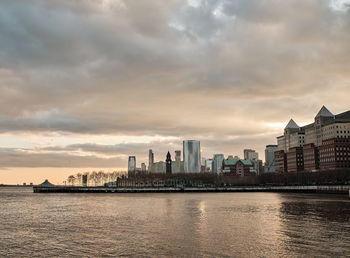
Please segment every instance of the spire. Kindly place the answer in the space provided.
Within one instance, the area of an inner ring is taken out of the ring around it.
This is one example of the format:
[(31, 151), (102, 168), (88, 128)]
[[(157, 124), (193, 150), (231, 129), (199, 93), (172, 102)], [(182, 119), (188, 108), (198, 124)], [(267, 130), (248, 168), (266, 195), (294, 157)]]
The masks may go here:
[(316, 116), (317, 117), (321, 117), (319, 116), (326, 117), (334, 117), (334, 115), (324, 106), (322, 106), (322, 107)]
[(299, 129), (300, 128), (293, 119), (290, 119), (290, 120), (285, 128), (286, 129)]
[(166, 156), (167, 160), (171, 160), (171, 155), (169, 151), (168, 152)]

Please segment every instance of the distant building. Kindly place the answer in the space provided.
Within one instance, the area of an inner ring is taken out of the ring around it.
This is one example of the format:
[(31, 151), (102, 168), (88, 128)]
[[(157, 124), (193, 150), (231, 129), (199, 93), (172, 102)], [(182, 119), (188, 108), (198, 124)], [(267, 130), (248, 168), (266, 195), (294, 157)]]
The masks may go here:
[(255, 150), (249, 149), (244, 149), (244, 159), (247, 160), (257, 160), (259, 159), (259, 155), (258, 154)]
[(205, 162), (205, 172), (211, 172), (212, 171), (212, 167), (213, 159), (206, 159)]
[(141, 170), (142, 172), (146, 172), (147, 171), (146, 164), (145, 163), (141, 163)]
[(215, 173), (220, 173), (222, 172), (222, 168), (224, 157), (224, 155), (222, 154), (215, 154), (213, 155), (212, 166), (212, 172)]
[(267, 173), (271, 172), (275, 172), (275, 157), (274, 152), (278, 150), (278, 146), (276, 145), (267, 145), (265, 149), (265, 172)]
[(199, 141), (191, 140), (185, 140), (187, 141), (183, 141), (183, 152), (184, 168), (184, 172), (187, 173), (199, 173), (201, 170), (201, 158), (200, 147), (200, 143)]
[(252, 149), (244, 149), (244, 160), (250, 160), (252, 161), (255, 173), (258, 175), (263, 172), (262, 163), (261, 159), (260, 161), (259, 158), (259, 153)]
[(236, 159), (231, 156), (230, 158), (224, 159), (223, 164), (222, 170), (224, 174), (229, 173), (234, 175), (241, 176), (255, 175), (254, 169), (254, 165), (252, 161), (253, 160), (237, 159)]
[(153, 172), (154, 156), (154, 154), (151, 148), (149, 151), (148, 166), (148, 172), (151, 173)]
[(171, 155), (169, 151), (168, 152), (166, 156), (166, 173), (168, 174), (172, 174), (172, 164)]
[(158, 161), (160, 162), (155, 162), (153, 165), (153, 173), (165, 173), (166, 171), (166, 163), (163, 161)]
[(181, 162), (181, 150), (176, 150), (175, 153), (175, 161), (177, 162)]
[(128, 173), (134, 173), (136, 170), (136, 157), (134, 156), (129, 156), (128, 161)]

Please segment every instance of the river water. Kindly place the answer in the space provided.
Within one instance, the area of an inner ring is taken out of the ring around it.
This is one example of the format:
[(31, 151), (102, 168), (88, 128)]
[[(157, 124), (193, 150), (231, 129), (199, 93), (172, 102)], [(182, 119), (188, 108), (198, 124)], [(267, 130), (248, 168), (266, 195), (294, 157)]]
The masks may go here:
[(15, 188), (0, 188), (0, 257), (108, 257), (121, 256), (144, 257), (343, 257), (350, 256), (350, 198), (345, 196), (276, 193), (185, 193), (163, 194), (34, 194), (31, 189)]

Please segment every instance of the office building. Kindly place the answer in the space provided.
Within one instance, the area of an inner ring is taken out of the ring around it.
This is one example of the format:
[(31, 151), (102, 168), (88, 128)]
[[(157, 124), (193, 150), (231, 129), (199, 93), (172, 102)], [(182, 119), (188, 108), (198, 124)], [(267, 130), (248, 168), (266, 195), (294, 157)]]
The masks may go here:
[(135, 173), (136, 171), (136, 157), (134, 156), (129, 156), (128, 161), (128, 173)]
[(213, 155), (212, 168), (212, 172), (215, 173), (220, 173), (222, 172), (222, 168), (223, 164), (224, 156), (223, 154), (215, 154)]
[[(279, 151), (284, 151), (287, 164), (287, 171), (291, 172), (303, 170), (312, 171), (320, 169), (350, 168), (350, 161), (348, 148), (350, 148), (350, 110), (334, 116), (324, 105), (315, 117), (313, 123), (300, 127), (291, 119), (286, 127), (282, 136), (277, 137), (278, 147)], [(277, 163), (277, 156), (281, 159), (282, 157), (281, 153), (275, 151), (275, 160)], [(294, 158), (294, 154), (299, 155), (299, 157)], [(303, 164), (300, 163), (302, 160)]]
[(205, 162), (205, 172), (212, 172), (212, 167), (213, 159), (206, 159)]
[(247, 160), (257, 160), (259, 159), (259, 155), (258, 154), (255, 150), (249, 149), (244, 149), (244, 159)]
[(184, 168), (184, 172), (187, 173), (199, 173), (201, 170), (201, 158), (200, 147), (200, 143), (199, 141), (191, 140), (186, 140), (184, 141), (183, 142), (183, 152)]
[(153, 172), (154, 156), (154, 154), (151, 148), (149, 151), (148, 166), (148, 172), (151, 173)]
[(277, 152), (278, 146), (276, 145), (267, 145), (265, 149), (265, 171), (263, 171), (267, 173), (271, 172), (275, 172), (275, 156), (274, 154), (276, 150)]

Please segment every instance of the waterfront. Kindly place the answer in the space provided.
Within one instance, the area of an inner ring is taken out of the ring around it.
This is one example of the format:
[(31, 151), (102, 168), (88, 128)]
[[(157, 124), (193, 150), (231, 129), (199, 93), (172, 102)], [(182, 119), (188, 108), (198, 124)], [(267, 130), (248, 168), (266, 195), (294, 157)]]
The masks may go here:
[(55, 256), (66, 257), (137, 256), (151, 257), (160, 256), (249, 257), (314, 257), (345, 256), (350, 254), (350, 200), (347, 196), (281, 193), (230, 193), (118, 194), (34, 194), (31, 189), (15, 188), (0, 188), (0, 244), (1, 256), (12, 257), (46, 257)]

